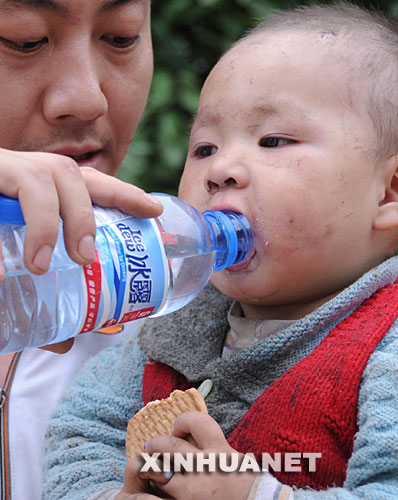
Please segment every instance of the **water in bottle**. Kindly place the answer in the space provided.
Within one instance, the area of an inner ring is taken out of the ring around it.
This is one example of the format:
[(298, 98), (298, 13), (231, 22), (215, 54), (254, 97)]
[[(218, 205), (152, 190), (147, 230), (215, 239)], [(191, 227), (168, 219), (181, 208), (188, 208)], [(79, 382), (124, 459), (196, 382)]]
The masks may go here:
[(156, 194), (164, 209), (162, 215), (154, 219), (134, 218), (115, 209), (93, 208), (97, 226), (95, 262), (82, 267), (72, 261), (65, 250), (61, 221), (59, 234), (48, 273), (38, 276), (27, 271), (23, 262), (23, 249), (25, 230), (23, 216), (17, 201), (0, 195), (0, 236), (2, 241), (5, 278), (0, 287), (0, 353), (13, 352), (29, 346), (38, 346), (62, 341), (75, 335), (150, 316), (160, 316), (175, 311), (190, 302), (205, 286), (214, 270), (219, 271), (249, 258), (252, 252), (252, 231), (246, 216), (228, 211), (200, 213), (186, 202), (170, 195)]

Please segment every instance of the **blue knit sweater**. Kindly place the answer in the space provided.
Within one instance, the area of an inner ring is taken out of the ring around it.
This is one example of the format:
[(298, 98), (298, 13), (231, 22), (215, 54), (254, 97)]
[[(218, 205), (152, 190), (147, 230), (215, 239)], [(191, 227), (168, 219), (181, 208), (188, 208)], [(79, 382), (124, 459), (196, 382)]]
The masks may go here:
[[(258, 344), (226, 358), (220, 357), (227, 326), (225, 313), (231, 301), (209, 286), (199, 298), (183, 310), (163, 318), (148, 320), (139, 338), (121, 343), (101, 353), (86, 365), (57, 410), (49, 426), (46, 445), (47, 461), (43, 498), (47, 500), (86, 500), (101, 490), (122, 484), (125, 465), (124, 439), (128, 420), (142, 407), (142, 379), (145, 363), (148, 356), (171, 365), (190, 380), (199, 382), (208, 377), (214, 381), (214, 388), (206, 401), (210, 414), (219, 422), (227, 437), (253, 401), (278, 377), (314, 349), (336, 324), (346, 317), (379, 288), (396, 280), (398, 275), (398, 257), (393, 257), (368, 273), (333, 299), (285, 330), (277, 333)], [(393, 326), (374, 351), (363, 374), (358, 401), (358, 429), (344, 487), (330, 488), (324, 491), (296, 490), (293, 497), (297, 500), (398, 500), (398, 321)]]

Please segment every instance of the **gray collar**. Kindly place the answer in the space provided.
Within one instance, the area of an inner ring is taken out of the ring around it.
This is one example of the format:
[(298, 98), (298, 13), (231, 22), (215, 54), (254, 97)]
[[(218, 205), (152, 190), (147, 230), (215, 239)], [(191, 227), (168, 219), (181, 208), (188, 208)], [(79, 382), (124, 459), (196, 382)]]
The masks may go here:
[(183, 309), (159, 319), (148, 319), (141, 330), (139, 337), (139, 347), (148, 356), (172, 367), (192, 381), (202, 379), (204, 375), (203, 370), (211, 361), (220, 358), (226, 333), (229, 327), (227, 317), (228, 309), (233, 301), (222, 294), (212, 285), (208, 285), (202, 293), (196, 299)]

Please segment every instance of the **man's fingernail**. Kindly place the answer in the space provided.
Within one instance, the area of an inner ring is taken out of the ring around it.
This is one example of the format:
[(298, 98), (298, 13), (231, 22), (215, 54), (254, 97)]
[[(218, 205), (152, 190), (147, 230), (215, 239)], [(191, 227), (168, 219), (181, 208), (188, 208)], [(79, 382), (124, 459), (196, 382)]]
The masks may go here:
[(151, 202), (153, 204), (158, 206), (162, 206), (158, 199), (151, 195), (147, 193), (145, 195), (147, 200)]
[(51, 260), (53, 248), (49, 245), (45, 245), (38, 250), (33, 260), (33, 264), (38, 268), (41, 270), (45, 271), (49, 268)]
[(81, 257), (89, 261), (93, 261), (95, 258), (95, 241), (92, 235), (88, 234), (84, 236), (83, 236), (80, 241), (78, 247), (78, 252)]

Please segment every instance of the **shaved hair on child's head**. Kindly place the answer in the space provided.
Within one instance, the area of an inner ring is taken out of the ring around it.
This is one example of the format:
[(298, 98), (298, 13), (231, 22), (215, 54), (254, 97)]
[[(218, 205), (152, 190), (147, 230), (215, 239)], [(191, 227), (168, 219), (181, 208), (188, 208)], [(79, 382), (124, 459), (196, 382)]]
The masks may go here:
[(296, 34), (302, 33), (315, 35), (338, 50), (345, 66), (337, 67), (337, 71), (345, 71), (352, 82), (351, 87), (353, 106), (367, 113), (375, 129), (378, 143), (376, 155), (386, 157), (398, 153), (398, 23), (385, 17), (379, 13), (365, 10), (352, 4), (344, 3), (338, 5), (298, 7), (292, 10), (278, 10), (271, 13), (242, 39), (238, 44), (250, 37), (265, 34), (291, 33)]

